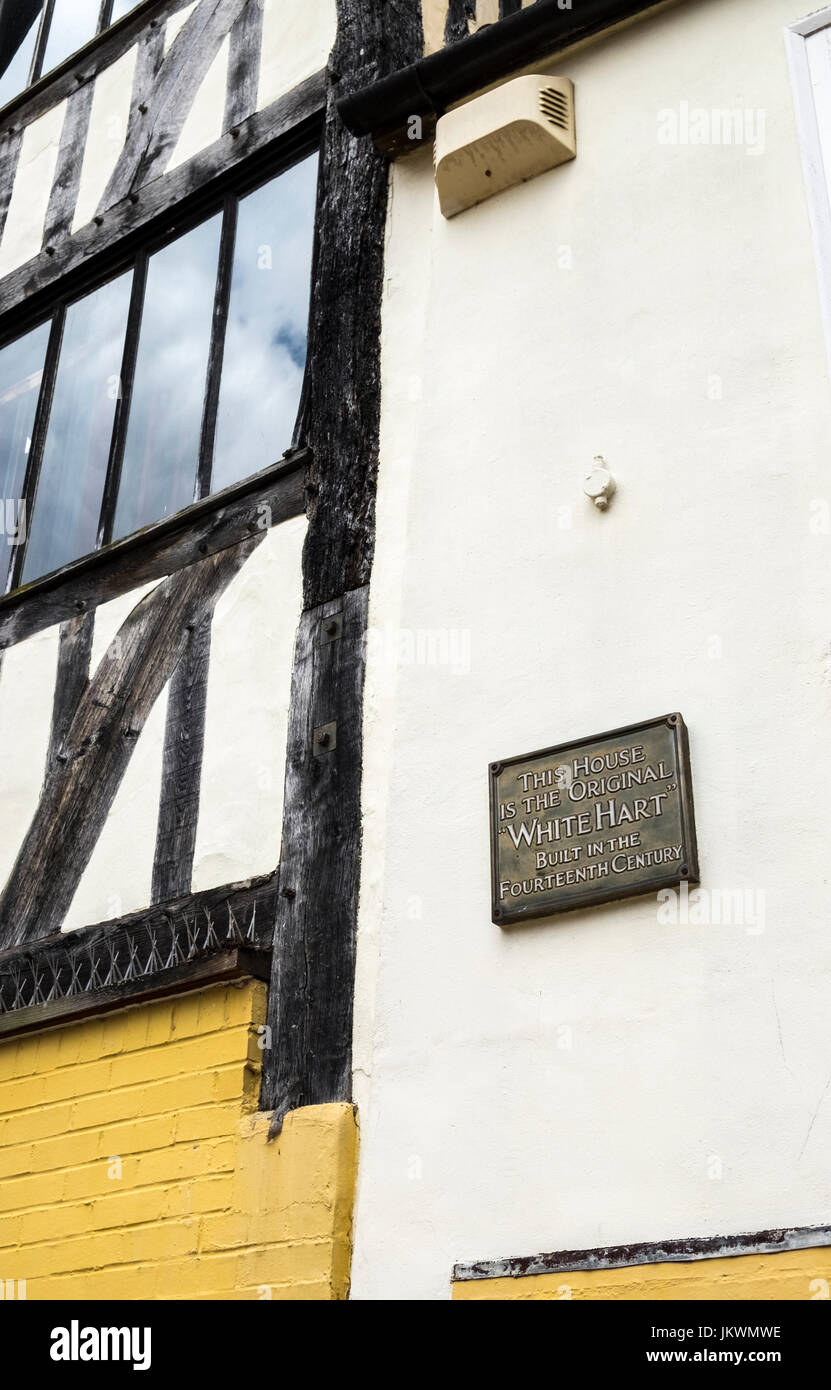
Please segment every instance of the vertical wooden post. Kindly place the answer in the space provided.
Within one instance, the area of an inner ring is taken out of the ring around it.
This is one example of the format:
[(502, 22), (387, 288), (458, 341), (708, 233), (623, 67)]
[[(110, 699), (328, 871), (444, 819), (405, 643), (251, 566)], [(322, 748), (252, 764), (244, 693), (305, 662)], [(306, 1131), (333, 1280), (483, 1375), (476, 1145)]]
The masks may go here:
[[(357, 139), (341, 124), (336, 99), (422, 57), (423, 37), (419, 0), (389, 0), (385, 5), (367, 5), (364, 0), (338, 0), (339, 32), (330, 63), (331, 80), (322, 153), (307, 376), (298, 440), (312, 449), (306, 478), (309, 528), (304, 554), (304, 611), (297, 640), (290, 719), (279, 895), (270, 997), (271, 1048), (265, 1053), (261, 1105), (275, 1112), (273, 1129), (278, 1130), (286, 1113), (296, 1106), (350, 1100), (355, 945), (360, 867), (360, 806), (364, 656), (368, 592), (374, 549), (380, 410), (380, 344), (388, 165), (369, 138)], [(315, 734), (331, 724), (329, 744), (315, 745)]]

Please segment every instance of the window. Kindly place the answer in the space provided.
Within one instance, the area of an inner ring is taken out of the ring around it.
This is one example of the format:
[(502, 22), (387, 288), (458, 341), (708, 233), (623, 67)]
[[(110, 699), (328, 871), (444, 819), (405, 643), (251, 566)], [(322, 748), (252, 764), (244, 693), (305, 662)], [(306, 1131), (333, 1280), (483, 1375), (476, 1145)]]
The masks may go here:
[[(5, 510), (5, 539), (15, 554), (0, 555), (0, 592), (31, 581), (275, 463), (291, 442), (304, 374), (318, 158), (313, 154), (246, 195), (228, 195), (221, 209), (184, 231), (140, 252), (134, 261), (84, 296), (58, 306), (49, 320), (0, 348), (0, 474)], [(19, 515), (27, 525), (9, 524)]]
[(29, 85), (48, 73), (101, 32), (137, 6), (140, 0), (0, 0), (0, 106), (4, 105)]

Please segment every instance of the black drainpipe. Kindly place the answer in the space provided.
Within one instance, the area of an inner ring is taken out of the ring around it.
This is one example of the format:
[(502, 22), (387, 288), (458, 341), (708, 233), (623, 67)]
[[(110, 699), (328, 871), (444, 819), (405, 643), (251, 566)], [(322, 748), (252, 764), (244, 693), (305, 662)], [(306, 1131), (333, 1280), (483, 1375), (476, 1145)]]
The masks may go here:
[(654, 6), (659, 0), (573, 0), (573, 9), (561, 9), (556, 0), (541, 0), (395, 73), (338, 100), (337, 107), (344, 124), (354, 135), (371, 135), (387, 154), (414, 147), (408, 124), (413, 116), (421, 117), (425, 138), (432, 131), (436, 118), (455, 103), (520, 68)]

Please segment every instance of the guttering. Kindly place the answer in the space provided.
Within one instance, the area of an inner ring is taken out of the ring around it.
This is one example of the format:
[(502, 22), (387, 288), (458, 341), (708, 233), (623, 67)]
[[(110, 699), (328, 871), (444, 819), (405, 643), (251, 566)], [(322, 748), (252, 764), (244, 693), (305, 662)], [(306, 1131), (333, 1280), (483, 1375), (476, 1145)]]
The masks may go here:
[(338, 113), (349, 131), (357, 136), (372, 135), (380, 148), (391, 154), (413, 145), (406, 132), (412, 116), (420, 116), (427, 136), (439, 115), (458, 102), (514, 71), (660, 4), (662, 0), (575, 0), (575, 9), (561, 9), (556, 0), (541, 0), (376, 82), (338, 100)]

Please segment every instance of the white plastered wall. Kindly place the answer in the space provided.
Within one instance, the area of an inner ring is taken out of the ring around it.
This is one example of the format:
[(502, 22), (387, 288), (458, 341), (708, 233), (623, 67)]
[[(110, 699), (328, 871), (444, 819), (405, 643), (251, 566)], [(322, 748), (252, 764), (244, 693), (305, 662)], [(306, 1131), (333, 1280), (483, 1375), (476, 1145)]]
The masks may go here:
[(10, 273), (31, 258), (41, 248), (45, 219), (55, 172), (66, 107), (64, 100), (28, 125), (23, 136), (18, 163), (0, 248), (0, 277)]
[(0, 668), (0, 745), (3, 749), (0, 785), (0, 887), (6, 882), (18, 855), (40, 798), (50, 741), (60, 629), (55, 625), (4, 651)]
[(304, 516), (272, 528), (217, 603), (212, 630), (199, 813), (192, 884), (194, 892), (274, 871), (280, 855), (286, 744), (294, 643), (302, 605), (302, 550), (307, 524)]
[(336, 0), (305, 0), (302, 4), (286, 5), (284, 0), (264, 0), (262, 55), (258, 96), (258, 109), (263, 109), (299, 83), (325, 67), (336, 36), (337, 24)]
[[(551, 67), (576, 81), (578, 159), (446, 223), (437, 211), (428, 152), (393, 167), (383, 325), (382, 441), (367, 683), (363, 854), (354, 1063), (362, 1136), (352, 1287), (354, 1298), (447, 1298), (452, 1262), (826, 1221), (831, 1135), (828, 878), (831, 807), (831, 538), (815, 523), (829, 494), (830, 397), (812, 241), (782, 30), (802, 15), (794, 0), (691, 0), (584, 46)], [(751, 889), (756, 918), (739, 925), (664, 926), (650, 897), (500, 931), (490, 920), (487, 771), (489, 761), (676, 710), (688, 720), (704, 889)], [(659, 144), (659, 114), (689, 108), (764, 111), (765, 148)], [(620, 486), (609, 513), (598, 514), (582, 494), (582, 478), (596, 454), (604, 454)], [(415, 659), (417, 633), (444, 633), (453, 659), (441, 666)]]
[(128, 127), (137, 54), (138, 48), (134, 47), (103, 71), (95, 82), (89, 128), (84, 148), (79, 190), (73, 224), (73, 232), (90, 221), (94, 216), (122, 150)]

